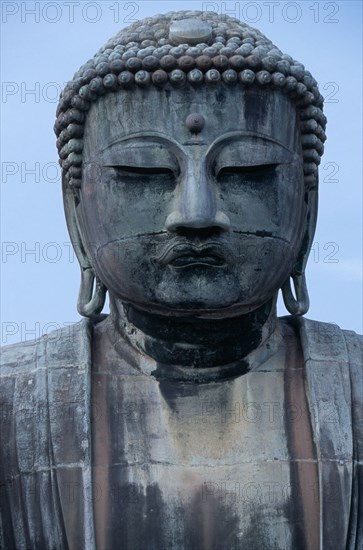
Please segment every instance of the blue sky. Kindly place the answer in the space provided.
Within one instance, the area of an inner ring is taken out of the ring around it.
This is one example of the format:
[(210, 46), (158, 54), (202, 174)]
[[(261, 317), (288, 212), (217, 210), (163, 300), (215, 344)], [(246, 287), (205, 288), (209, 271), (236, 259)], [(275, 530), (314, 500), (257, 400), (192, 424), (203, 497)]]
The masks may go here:
[[(136, 19), (172, 10), (189, 9), (211, 10), (236, 16), (265, 33), (279, 48), (304, 64), (317, 80), (326, 99), (325, 112), (328, 118), (326, 151), (320, 169), (320, 203), (318, 227), (307, 273), (311, 304), (307, 317), (338, 324), (342, 327), (362, 332), (362, 160), (362, 83), (360, 75), (362, 64), (362, 5), (361, 1), (323, 2), (304, 1), (300, 2), (207, 2), (191, 1), (80, 2), (2, 2), (1, 106), (2, 126), (1, 154), (2, 242), (1, 268), (2, 276), (1, 345), (29, 339), (79, 320), (76, 305), (79, 281), (79, 268), (71, 249), (63, 215), (60, 180), (53, 128), (58, 93), (74, 72), (120, 29)], [(284, 307), (279, 305), (279, 315), (285, 315)]]

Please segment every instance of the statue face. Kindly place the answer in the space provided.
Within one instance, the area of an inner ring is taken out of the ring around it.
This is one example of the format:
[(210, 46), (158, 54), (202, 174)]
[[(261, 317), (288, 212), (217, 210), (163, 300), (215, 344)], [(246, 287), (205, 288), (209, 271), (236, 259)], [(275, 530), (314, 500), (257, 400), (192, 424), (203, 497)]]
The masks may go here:
[[(83, 181), (77, 213), (84, 242), (97, 274), (114, 297), (143, 309), (184, 315), (197, 312), (201, 315), (232, 316), (256, 309), (272, 297), (288, 277), (299, 252), (306, 220), (301, 148), (296, 109), (288, 98), (279, 92), (270, 90), (246, 90), (221, 86), (186, 91), (175, 89), (162, 91), (151, 89), (107, 94), (90, 108), (85, 128)], [(204, 118), (204, 126), (199, 133), (192, 133), (185, 121), (190, 113), (199, 113)]]

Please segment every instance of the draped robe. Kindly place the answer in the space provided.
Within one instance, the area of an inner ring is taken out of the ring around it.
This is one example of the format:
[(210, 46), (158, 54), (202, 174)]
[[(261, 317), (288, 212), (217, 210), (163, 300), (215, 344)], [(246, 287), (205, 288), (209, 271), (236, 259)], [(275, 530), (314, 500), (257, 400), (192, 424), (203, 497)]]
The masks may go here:
[(4, 347), (0, 374), (1, 422), (0, 548), (10, 549), (131, 550), (203, 549), (228, 550), (247, 548), (362, 550), (363, 546), (363, 494), (362, 473), (363, 439), (363, 387), (361, 338), (334, 325), (288, 316), (278, 320), (276, 335), (265, 344), (266, 359), (255, 362), (248, 374), (197, 384), (154, 377), (152, 360), (131, 346), (125, 338), (114, 351), (106, 330), (101, 334), (110, 351), (105, 366), (95, 347), (93, 322), (86, 320), (38, 339)]

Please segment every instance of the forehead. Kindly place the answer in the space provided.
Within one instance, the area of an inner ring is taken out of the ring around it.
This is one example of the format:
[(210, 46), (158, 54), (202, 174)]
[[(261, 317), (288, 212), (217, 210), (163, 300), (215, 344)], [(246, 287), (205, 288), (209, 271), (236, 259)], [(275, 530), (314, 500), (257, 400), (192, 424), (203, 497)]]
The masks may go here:
[(293, 151), (297, 151), (299, 131), (297, 109), (290, 99), (278, 90), (248, 89), (220, 85), (216, 87), (202, 87), (198, 89), (169, 89), (159, 90), (155, 88), (144, 90), (138, 88), (128, 91), (121, 91), (105, 95), (92, 105), (88, 113), (85, 128), (85, 153), (103, 149), (127, 136), (152, 132), (185, 144), (191, 140), (191, 134), (185, 122), (188, 115), (195, 112), (200, 113), (205, 118), (205, 125), (198, 139), (208, 146), (223, 135), (232, 132), (241, 132), (246, 135), (266, 137), (277, 142)]

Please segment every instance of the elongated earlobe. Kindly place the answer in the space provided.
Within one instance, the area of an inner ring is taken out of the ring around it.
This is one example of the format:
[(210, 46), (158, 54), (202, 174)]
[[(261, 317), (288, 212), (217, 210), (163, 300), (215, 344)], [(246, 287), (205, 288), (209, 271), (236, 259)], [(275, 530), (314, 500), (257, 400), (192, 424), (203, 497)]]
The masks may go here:
[(95, 275), (92, 268), (85, 269), (81, 269), (81, 281), (77, 305), (77, 309), (81, 316), (90, 317), (101, 312), (104, 306), (107, 289), (99, 279)]
[[(308, 292), (306, 282), (305, 273), (300, 274), (295, 274), (288, 278), (282, 287), (282, 293), (285, 306), (291, 315), (304, 315), (308, 310), (310, 305)], [(291, 283), (290, 278), (293, 281), (296, 298), (294, 296), (291, 289)]]
[[(315, 232), (317, 216), (318, 202), (318, 174), (314, 174), (313, 184), (305, 181), (306, 188), (308, 189), (307, 194), (307, 207), (306, 228), (300, 251), (294, 266), (290, 275), (281, 288), (285, 306), (291, 315), (304, 315), (308, 310), (310, 304), (305, 275), (305, 271)], [(293, 283), (296, 298), (294, 297), (291, 286), (291, 278)]]
[(91, 260), (88, 256), (83, 243), (79, 225), (77, 220), (76, 205), (79, 201), (74, 189), (69, 186), (63, 176), (62, 180), (64, 205), (67, 225), (73, 247), (80, 265), (81, 271), (81, 281), (77, 304), (77, 309), (81, 316), (90, 317), (101, 312), (104, 306), (107, 289), (95, 274), (92, 265)]

